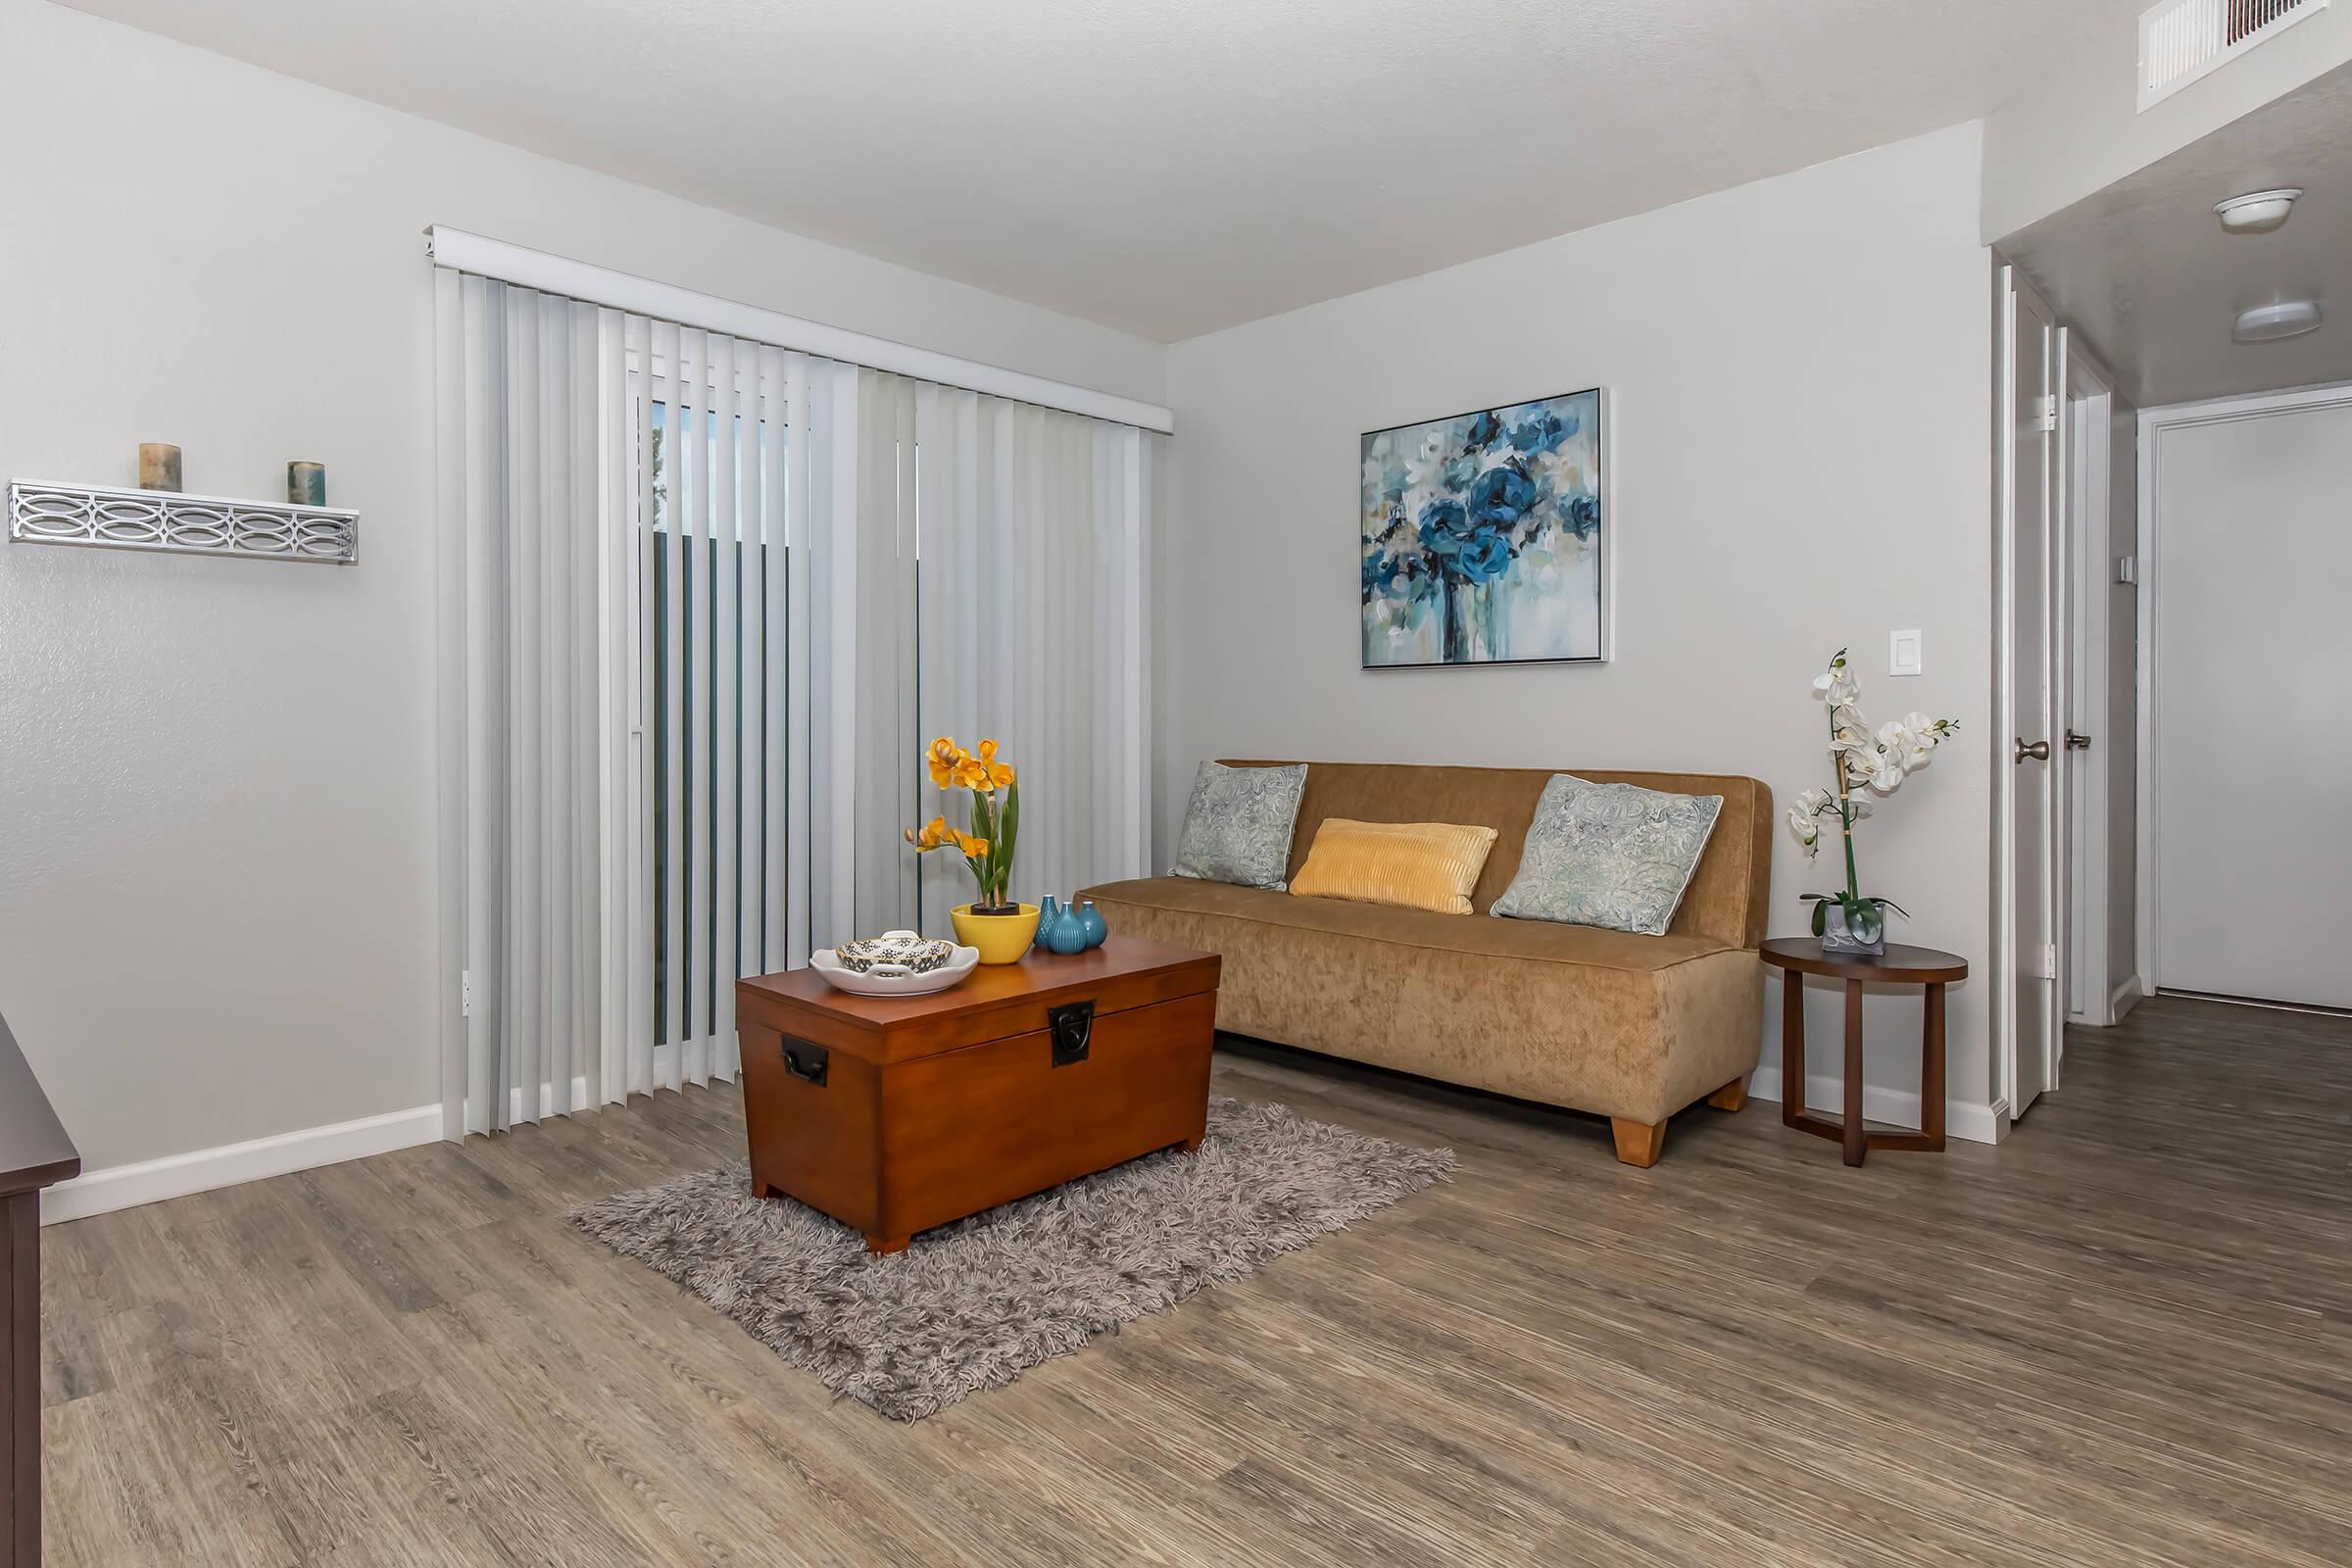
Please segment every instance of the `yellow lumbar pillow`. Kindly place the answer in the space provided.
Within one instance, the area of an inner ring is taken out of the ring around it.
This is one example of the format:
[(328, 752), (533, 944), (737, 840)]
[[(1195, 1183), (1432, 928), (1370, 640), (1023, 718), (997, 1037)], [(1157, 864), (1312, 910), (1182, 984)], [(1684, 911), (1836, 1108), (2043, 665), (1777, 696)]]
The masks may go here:
[(1303, 866), (1290, 887), (1293, 895), (1331, 898), (1458, 914), (1473, 912), (1469, 897), (1497, 835), (1494, 828), (1437, 823), (1367, 822), (1334, 818), (1320, 824)]

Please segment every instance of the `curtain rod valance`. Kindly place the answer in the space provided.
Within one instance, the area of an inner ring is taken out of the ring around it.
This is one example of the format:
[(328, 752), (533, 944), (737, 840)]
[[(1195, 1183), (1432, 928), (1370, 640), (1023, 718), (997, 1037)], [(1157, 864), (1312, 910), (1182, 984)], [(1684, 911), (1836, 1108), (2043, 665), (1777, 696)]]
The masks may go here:
[(705, 294), (445, 226), (425, 228), (427, 255), (439, 266), (615, 309), (977, 392), (1165, 433), (1173, 433), (1172, 413), (1166, 408), (979, 363)]

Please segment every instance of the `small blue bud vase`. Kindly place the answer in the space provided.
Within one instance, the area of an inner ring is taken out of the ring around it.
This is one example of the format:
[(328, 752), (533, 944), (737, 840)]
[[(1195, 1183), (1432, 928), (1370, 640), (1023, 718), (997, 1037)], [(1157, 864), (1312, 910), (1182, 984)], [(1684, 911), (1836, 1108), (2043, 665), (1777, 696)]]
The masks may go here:
[(1077, 913), (1085, 935), (1085, 947), (1090, 950), (1102, 946), (1108, 933), (1107, 923), (1091, 898), (1078, 900)]
[(1057, 912), (1050, 925), (1041, 920), (1039, 940), (1050, 952), (1059, 955), (1074, 955), (1085, 950), (1088, 945), (1084, 925), (1077, 908), (1065, 904), (1056, 904)]
[(1063, 912), (1063, 908), (1055, 895), (1046, 894), (1040, 900), (1040, 911), (1036, 942), (1042, 946), (1048, 946), (1048, 934)]

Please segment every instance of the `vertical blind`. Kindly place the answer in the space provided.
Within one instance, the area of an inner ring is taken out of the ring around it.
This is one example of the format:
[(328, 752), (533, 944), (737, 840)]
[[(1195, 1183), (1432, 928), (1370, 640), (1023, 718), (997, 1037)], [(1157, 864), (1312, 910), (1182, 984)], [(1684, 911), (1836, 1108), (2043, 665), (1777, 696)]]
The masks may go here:
[(622, 1038), (609, 961), (620, 943), (604, 847), (619, 809), (615, 706), (603, 656), (615, 609), (608, 547), (625, 522), (603, 477), (620, 434), (610, 393), (621, 376), (620, 317), (587, 306), (445, 272), (437, 278), (438, 463), (437, 617), (440, 645), (441, 938), (445, 1131), (483, 1130), (597, 1102), (618, 1089), (609, 1070)]
[[(997, 739), (1021, 773), (1023, 809), (1014, 891), (1069, 893), (1090, 882), (1144, 873), (1149, 854), (1149, 625), (1145, 577), (1153, 439), (1128, 426), (925, 384), (913, 390), (913, 428), (920, 509), (913, 728), (919, 735)], [(916, 913), (922, 930), (945, 931), (948, 908), (970, 898), (970, 878), (960, 862), (937, 855), (924, 859)]]
[(947, 908), (971, 895), (961, 863), (911, 855), (899, 831), (952, 807), (930, 785), (918, 754), (931, 735), (997, 739), (1022, 772), (1025, 820), (1014, 890), (1023, 897), (1145, 871), (1150, 818), (1148, 561), (1156, 438), (1145, 432), (441, 270), (437, 275), (445, 1130), (452, 1138), (735, 1073), (734, 978), (805, 963), (813, 948), (894, 927), (947, 931)]

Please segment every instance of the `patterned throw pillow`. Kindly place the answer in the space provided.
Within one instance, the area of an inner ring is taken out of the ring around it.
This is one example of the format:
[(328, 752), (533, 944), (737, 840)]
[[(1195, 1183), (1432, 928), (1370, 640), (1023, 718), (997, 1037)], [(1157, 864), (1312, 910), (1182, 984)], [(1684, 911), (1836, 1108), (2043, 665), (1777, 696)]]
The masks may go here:
[(1306, 765), (1236, 768), (1205, 760), (1198, 769), (1179, 843), (1175, 875), (1283, 892), (1293, 833), (1307, 772)]
[(1491, 911), (1494, 915), (1587, 925), (1649, 935), (1664, 935), (1694, 872), (1724, 799), (1660, 792), (1621, 783), (1598, 784), (1561, 773), (1547, 781), (1536, 809), (1516, 875)]

